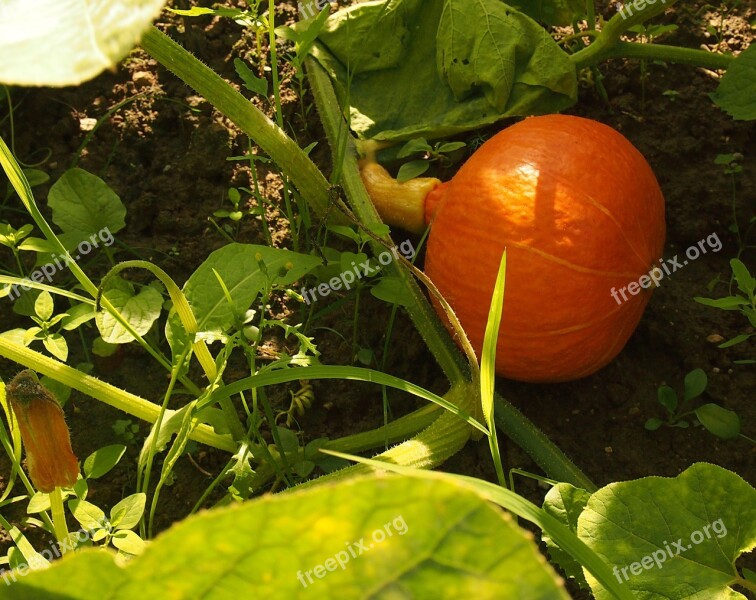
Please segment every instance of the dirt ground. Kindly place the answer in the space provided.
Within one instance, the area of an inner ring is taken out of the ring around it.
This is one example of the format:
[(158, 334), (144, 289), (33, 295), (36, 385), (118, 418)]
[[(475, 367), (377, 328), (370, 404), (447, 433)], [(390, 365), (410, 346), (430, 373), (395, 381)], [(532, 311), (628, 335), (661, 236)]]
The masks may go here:
[[(603, 102), (592, 85), (582, 86), (579, 103), (568, 112), (602, 121), (622, 132), (646, 157), (657, 176), (667, 202), (667, 259), (715, 233), (723, 249), (705, 254), (674, 274), (655, 292), (638, 329), (618, 358), (595, 375), (572, 383), (538, 385), (499, 380), (497, 389), (540, 427), (597, 485), (651, 475), (674, 476), (696, 461), (714, 462), (756, 485), (756, 446), (742, 439), (723, 442), (699, 426), (645, 431), (646, 419), (663, 415), (655, 394), (662, 383), (681, 391), (684, 374), (698, 367), (708, 373), (709, 385), (700, 402), (714, 402), (739, 414), (744, 434), (756, 438), (756, 365), (735, 365), (736, 360), (756, 358), (755, 340), (723, 350), (712, 341), (754, 331), (742, 316), (696, 304), (693, 296), (710, 296), (706, 286), (713, 280), (729, 281), (729, 261), (738, 251), (733, 226), (733, 182), (714, 158), (720, 154), (741, 153), (743, 170), (734, 179), (735, 206), (741, 228), (756, 216), (755, 124), (734, 121), (713, 105), (708, 96), (718, 85), (713, 73), (681, 65), (648, 64), (645, 80), (638, 61), (614, 60), (601, 66), (609, 102)], [(77, 88), (14, 90), (15, 151), (20, 160), (30, 163), (48, 154), (41, 167), (55, 180), (68, 169), (87, 133), (87, 119), (99, 119), (118, 103), (125, 103), (103, 122), (84, 149), (78, 165), (102, 177), (117, 192), (127, 208), (127, 227), (116, 236), (117, 259), (141, 258), (154, 262), (182, 284), (209, 253), (228, 242), (208, 219), (221, 206), (229, 186), (253, 186), (249, 165), (232, 158), (248, 151), (247, 138), (190, 89), (137, 48), (118, 69)], [(374, 428), (382, 423), (381, 393), (378, 387), (331, 381), (315, 384), (316, 403), (301, 422), (307, 440), (325, 436), (333, 438)], [(186, 19), (165, 17), (160, 26), (238, 87), (233, 58), (244, 58), (253, 69), (259, 64), (253, 35), (231, 21), (208, 17)], [(196, 448), (191, 459), (181, 459), (172, 492), (164, 495), (157, 515), (160, 529), (185, 515), (228, 457), (210, 449)], [(400, 313), (387, 363), (389, 372), (439, 392), (445, 392), (444, 378), (406, 316)], [(306, 88), (300, 90), (289, 65), (282, 62), (282, 100), (288, 131), (302, 146), (319, 141), (313, 156), (327, 174), (331, 166), (324, 135)], [(159, 401), (168, 378), (142, 350), (128, 345), (115, 360), (96, 362), (95, 375), (144, 397)], [(80, 459), (101, 446), (117, 442), (111, 423), (126, 416), (75, 392), (66, 409), (74, 447)], [(351, 333), (354, 304), (347, 303), (329, 314), (312, 331), (325, 364), (353, 364)], [(664, 18), (680, 27), (660, 42), (690, 47), (717, 44), (700, 23), (720, 19), (701, 2), (692, 2)], [(138, 443), (148, 430), (144, 422), (119, 467), (91, 487), (90, 498), (105, 509), (133, 490)], [(389, 307), (364, 293), (360, 303), (359, 347), (372, 349), (381, 359)], [(281, 179), (277, 173), (258, 165), (257, 175), (265, 195), (273, 204), (267, 212), (276, 246), (289, 245), (289, 228), (281, 210)], [(487, 442), (471, 443), (443, 467), (450, 471), (495, 480)], [(750, 41), (754, 10), (742, 7), (725, 18), (720, 50), (740, 51)], [(528, 456), (513, 444), (504, 442), (506, 466), (541, 473)], [(235, 237), (238, 242), (265, 243), (260, 221), (246, 216)], [(0, 207), (0, 219), (16, 224), (24, 221), (17, 198)], [(516, 478), (517, 490), (540, 504), (544, 490), (528, 479)], [(31, 324), (0, 305), (4, 329)], [(108, 266), (95, 256), (85, 269), (96, 279)], [(295, 18), (295, 3), (279, 3), (280, 16)], [(70, 365), (87, 358), (74, 338)], [(740, 258), (756, 273), (756, 251), (748, 250)], [(391, 404), (398, 414), (416, 406), (396, 397)], [(272, 400), (288, 404), (288, 391), (283, 387), (271, 393)], [(2, 361), (0, 374), (11, 377), (19, 366)], [(275, 303), (272, 310), (282, 315), (296, 308)], [(43, 207), (48, 185), (34, 189)], [(257, 98), (252, 101), (271, 115), (271, 105)], [(712, 293), (726, 296), (727, 284), (719, 283)], [(0, 130), (7, 141), (10, 133), (7, 121)], [(6, 462), (0, 462), (0, 474), (9, 473)], [(756, 244), (756, 230), (748, 243)], [(325, 328), (345, 333), (343, 338)]]

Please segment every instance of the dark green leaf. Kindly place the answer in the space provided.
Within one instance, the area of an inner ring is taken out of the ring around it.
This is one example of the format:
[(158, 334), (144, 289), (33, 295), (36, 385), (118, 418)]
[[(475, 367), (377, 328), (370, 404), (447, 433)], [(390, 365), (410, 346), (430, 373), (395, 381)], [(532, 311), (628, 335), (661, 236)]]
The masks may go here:
[(420, 136), (430, 139), (438, 139), (493, 123), (506, 117), (556, 112), (572, 105), (577, 99), (577, 79), (574, 64), (539, 24), (498, 0), (392, 0), (356, 4), (332, 14), (313, 48), (313, 54), (334, 79), (336, 91), (345, 105), (349, 100), (352, 128), (360, 137), (393, 140), (405, 140)]
[[(577, 533), (578, 519), (589, 499), (591, 494), (585, 490), (566, 483), (559, 483), (546, 494), (542, 508), (548, 513), (553, 516), (573, 532)], [(546, 545), (551, 561), (557, 564), (569, 578), (573, 579), (584, 589), (588, 588), (582, 566), (569, 554), (560, 548), (545, 531), (542, 535), (542, 539)]]
[(756, 45), (752, 44), (737, 57), (729, 66), (725, 74), (722, 78), (716, 91), (711, 94), (712, 100), (721, 108), (736, 120), (756, 120)]
[(710, 403), (697, 408), (695, 412), (696, 416), (703, 427), (718, 437), (725, 440), (736, 438), (740, 433), (740, 417), (734, 412), (726, 409), (716, 404)]
[(703, 370), (699, 368), (687, 373), (684, 380), (684, 398), (686, 402), (701, 395), (706, 389), (708, 381), (706, 374)]
[(750, 338), (752, 334), (751, 335), (747, 334), (741, 334), (723, 343), (718, 345), (718, 348), (722, 349), (730, 347), (741, 343), (745, 341)]
[(422, 160), (416, 160), (403, 164), (400, 168), (397, 174), (397, 180), (400, 182), (405, 182), (421, 175), (427, 171), (429, 167), (429, 162)]
[(694, 297), (695, 301), (707, 306), (728, 310), (736, 310), (741, 307), (748, 304), (748, 300), (740, 296), (730, 296), (717, 299), (712, 299), (700, 297)]
[(412, 155), (412, 154), (431, 151), (432, 149), (425, 138), (419, 137), (410, 140), (404, 144), (397, 154), (397, 158), (405, 158)]
[(119, 461), (126, 450), (126, 446), (117, 444), (103, 447), (89, 455), (85, 461), (83, 466), (85, 477), (95, 479), (107, 474)]
[(678, 403), (677, 393), (669, 386), (659, 386), (657, 393), (658, 402), (667, 409), (667, 410), (671, 415), (676, 410)]
[(245, 62), (238, 58), (234, 58), (234, 66), (237, 73), (244, 83), (244, 85), (248, 90), (253, 92), (262, 96), (267, 96), (268, 90), (268, 81), (265, 79), (257, 77), (251, 69), (247, 66)]
[(752, 277), (744, 263), (737, 259), (734, 258), (730, 260), (731, 269), (738, 284), (738, 288), (750, 298), (756, 290), (756, 278)]

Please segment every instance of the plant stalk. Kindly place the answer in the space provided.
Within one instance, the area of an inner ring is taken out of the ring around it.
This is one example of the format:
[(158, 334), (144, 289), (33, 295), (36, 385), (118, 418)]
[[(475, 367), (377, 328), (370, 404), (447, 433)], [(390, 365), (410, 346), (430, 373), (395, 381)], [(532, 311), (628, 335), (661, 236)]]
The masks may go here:
[(69, 534), (65, 517), (62, 495), (60, 487), (56, 487), (49, 495), (51, 505), (52, 519), (55, 536), (59, 544), (62, 555), (67, 552), (69, 546), (68, 541)]
[(324, 215), (329, 203), (328, 195), (329, 183), (316, 166), (290, 137), (247, 99), (210, 68), (169, 37), (153, 27), (143, 36), (141, 44), (145, 51), (205, 98), (219, 111), (232, 121), (278, 164), (296, 186), (302, 196), (318, 215)]
[(628, 14), (621, 11), (609, 20), (594, 41), (587, 47), (571, 55), (570, 59), (578, 70), (595, 65), (609, 58), (628, 58), (674, 62), (713, 69), (726, 69), (733, 58), (732, 56), (708, 52), (703, 50), (661, 45), (621, 41), (619, 37), (630, 28), (658, 15), (678, 0), (666, 0), (666, 3), (658, 2), (646, 5), (643, 10)]

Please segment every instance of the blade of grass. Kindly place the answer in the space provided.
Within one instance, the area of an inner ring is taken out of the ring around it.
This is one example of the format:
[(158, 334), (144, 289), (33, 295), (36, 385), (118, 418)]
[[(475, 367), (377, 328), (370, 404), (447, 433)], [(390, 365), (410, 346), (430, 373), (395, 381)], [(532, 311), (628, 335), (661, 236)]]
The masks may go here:
[(481, 401), (483, 416), (490, 432), (488, 438), (499, 484), (506, 488), (506, 479), (501, 459), (497, 436), (497, 431), (494, 420), (494, 400), (496, 349), (502, 314), (505, 286), (506, 260), (507, 256), (505, 248), (501, 258), (490, 306), (482, 350), (480, 376)]

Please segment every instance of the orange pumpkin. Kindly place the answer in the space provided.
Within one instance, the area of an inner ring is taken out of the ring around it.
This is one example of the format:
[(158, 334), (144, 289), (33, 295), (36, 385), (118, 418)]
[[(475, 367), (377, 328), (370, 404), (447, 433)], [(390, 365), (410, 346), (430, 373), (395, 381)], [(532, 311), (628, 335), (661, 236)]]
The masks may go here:
[(512, 379), (535, 382), (567, 381), (590, 375), (611, 361), (621, 350), (637, 326), (654, 285), (644, 277), (659, 263), (665, 238), (664, 199), (651, 168), (637, 149), (621, 134), (602, 123), (574, 116), (549, 115), (528, 118), (498, 133), (473, 154), (451, 181), (437, 186), (426, 196), (426, 218), (435, 212), (428, 242), (425, 271), (453, 308), (478, 355), (481, 349), (491, 297), (502, 252), (507, 249), (506, 287), (496, 361), (497, 373)]
[(72, 450), (69, 434), (62, 409), (50, 391), (40, 384), (36, 374), (30, 370), (23, 370), (6, 386), (6, 394), (15, 415), (27, 456), (27, 466), (31, 480), (40, 492), (50, 493), (57, 487), (71, 487), (76, 483), (79, 473), (78, 462)]

